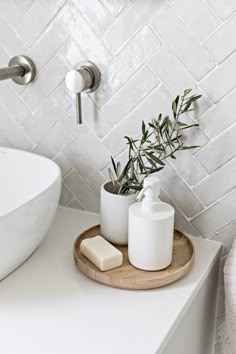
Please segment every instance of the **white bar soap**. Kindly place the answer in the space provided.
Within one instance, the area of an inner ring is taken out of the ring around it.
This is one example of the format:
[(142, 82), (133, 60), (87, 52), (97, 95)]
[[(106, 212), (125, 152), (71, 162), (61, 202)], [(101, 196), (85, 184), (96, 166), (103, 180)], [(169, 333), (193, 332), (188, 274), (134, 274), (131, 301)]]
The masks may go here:
[(99, 235), (94, 237), (83, 240), (80, 245), (80, 249), (81, 253), (85, 256), (102, 271), (106, 271), (121, 266), (123, 261), (123, 254), (116, 248), (103, 238), (103, 237)]

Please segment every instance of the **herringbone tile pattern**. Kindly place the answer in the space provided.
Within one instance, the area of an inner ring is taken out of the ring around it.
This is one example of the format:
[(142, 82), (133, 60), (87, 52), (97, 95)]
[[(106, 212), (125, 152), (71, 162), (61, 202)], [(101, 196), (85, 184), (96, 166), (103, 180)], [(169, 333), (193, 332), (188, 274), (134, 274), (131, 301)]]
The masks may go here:
[[(38, 68), (37, 79), (30, 87), (20, 87), (9, 81), (0, 83), (0, 144), (36, 152), (54, 159), (60, 166), (63, 172), (62, 204), (94, 211), (99, 210), (99, 191), (101, 183), (107, 178), (107, 167), (110, 163), (110, 154), (123, 161), (125, 154), (124, 135), (135, 135), (139, 133), (141, 119), (148, 120), (160, 112), (169, 113), (172, 98), (186, 88), (192, 88), (204, 96), (196, 111), (185, 119), (199, 122), (200, 127), (186, 137), (188, 143), (201, 145), (199, 150), (183, 153), (160, 173), (163, 198), (173, 204), (176, 209), (178, 227), (204, 237), (212, 237), (223, 240), (227, 234), (226, 251), (230, 247), (234, 234), (234, 224), (236, 220), (236, 121), (234, 105), (236, 97), (236, 43), (234, 39), (236, 26), (236, 8), (234, 1), (206, 0), (151, 0), (147, 1), (135, 0), (93, 0), (47, 0), (43, 1), (27, 0), (1, 0), (0, 5), (0, 65), (5, 66), (11, 56), (24, 53), (32, 57)], [(67, 71), (82, 60), (90, 60), (96, 63), (102, 72), (102, 82), (97, 92), (83, 98), (84, 125), (76, 126), (74, 98), (67, 91), (64, 81)]]

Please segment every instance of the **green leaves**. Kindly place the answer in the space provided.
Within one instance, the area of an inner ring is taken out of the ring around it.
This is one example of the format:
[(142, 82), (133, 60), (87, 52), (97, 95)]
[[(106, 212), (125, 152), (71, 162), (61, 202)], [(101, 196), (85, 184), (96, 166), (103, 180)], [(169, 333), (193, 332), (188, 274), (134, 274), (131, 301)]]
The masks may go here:
[(182, 146), (178, 149), (181, 150), (189, 150), (190, 149), (197, 148), (200, 146), (194, 145), (192, 146)]
[(193, 90), (191, 89), (185, 89), (184, 92), (184, 96), (186, 96)]
[(160, 168), (155, 168), (150, 171), (149, 174), (157, 173), (158, 172), (164, 168), (165, 167), (158, 167)]
[(182, 140), (184, 134), (183, 130), (197, 127), (198, 123), (188, 124), (179, 119), (185, 113), (189, 112), (195, 109), (194, 103), (200, 99), (202, 95), (191, 94), (192, 89), (186, 89), (183, 94), (176, 97), (172, 103), (172, 109), (173, 117), (166, 116), (161, 113), (149, 123), (142, 121), (141, 128), (141, 136), (138, 140), (131, 137), (125, 136), (128, 147), (128, 161), (122, 170), (120, 167), (120, 162), (116, 163), (112, 156), (111, 159), (112, 171), (109, 167), (109, 174), (114, 187), (114, 193), (121, 194), (127, 194), (142, 189), (143, 179), (149, 175), (161, 171), (165, 166), (164, 160), (168, 158), (176, 159), (175, 154), (178, 151), (187, 150), (199, 147), (194, 145), (190, 146), (184, 146)]
[(178, 95), (172, 103), (172, 109), (174, 118), (176, 119), (176, 118), (178, 111), (179, 96)]
[(144, 135), (146, 132), (146, 127), (144, 121), (142, 121), (142, 134)]
[(194, 108), (192, 108), (192, 104), (198, 100), (203, 96), (199, 95), (193, 95), (189, 97), (186, 100), (186, 95), (184, 95), (183, 107), (182, 108), (182, 113), (188, 112), (194, 110)]
[(183, 130), (188, 129), (194, 127), (198, 127), (199, 125), (200, 124), (195, 124), (189, 125), (181, 123), (181, 126), (179, 121), (178, 124), (180, 126), (182, 127), (177, 130)]
[(146, 154), (149, 158), (155, 162), (157, 163), (155, 164), (158, 164), (162, 166), (165, 166), (165, 163), (162, 161), (152, 153), (146, 152)]
[(111, 157), (112, 165), (114, 170), (117, 176), (117, 166), (112, 156)]

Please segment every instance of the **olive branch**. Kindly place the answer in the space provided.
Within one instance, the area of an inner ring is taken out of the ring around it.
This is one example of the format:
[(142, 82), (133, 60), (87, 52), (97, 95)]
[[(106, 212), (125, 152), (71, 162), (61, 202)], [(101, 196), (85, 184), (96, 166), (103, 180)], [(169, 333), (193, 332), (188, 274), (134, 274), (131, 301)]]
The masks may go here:
[(172, 103), (172, 111), (173, 115), (172, 119), (168, 116), (164, 116), (160, 114), (148, 124), (142, 121), (142, 132), (140, 140), (125, 136), (128, 147), (128, 160), (123, 169), (119, 161), (117, 164), (111, 155), (112, 167), (108, 169), (109, 174), (113, 187), (113, 193), (125, 195), (142, 189), (144, 178), (163, 169), (165, 165), (164, 160), (168, 158), (176, 159), (175, 155), (176, 151), (192, 149), (199, 146), (185, 146), (182, 141), (182, 131), (188, 129), (199, 126), (195, 124), (188, 125), (179, 119), (183, 114), (194, 110), (193, 105), (202, 95), (191, 95), (191, 89), (186, 89), (182, 95), (176, 97)]

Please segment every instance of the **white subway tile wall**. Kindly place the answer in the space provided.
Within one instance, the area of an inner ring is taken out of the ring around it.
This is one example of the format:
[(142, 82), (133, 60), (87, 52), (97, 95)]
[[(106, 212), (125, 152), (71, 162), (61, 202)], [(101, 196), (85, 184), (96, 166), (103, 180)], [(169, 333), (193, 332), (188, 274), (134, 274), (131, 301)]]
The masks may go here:
[[(235, 112), (236, 92), (236, 43), (234, 36), (236, 25), (236, 0), (152, 0), (148, 1), (134, 0), (96, 0), (92, 1), (80, 0), (2, 0), (0, 4), (0, 66), (6, 66), (11, 55), (28, 54), (35, 61), (37, 68), (37, 78), (28, 88), (21, 87), (10, 81), (0, 83), (0, 144), (36, 152), (54, 159), (61, 167), (63, 174), (62, 204), (94, 211), (99, 211), (99, 187), (106, 178), (111, 154), (123, 160), (126, 146), (123, 135), (137, 136), (140, 130), (141, 120), (147, 121), (161, 112), (169, 114), (173, 97), (186, 88), (192, 88), (203, 96), (195, 112), (185, 118), (187, 122), (199, 123), (200, 127), (186, 135), (187, 143), (201, 145), (194, 151), (178, 154), (176, 161), (170, 161), (166, 169), (160, 175), (162, 183), (163, 197), (174, 205), (177, 211), (176, 224), (192, 233), (224, 242), (226, 255), (234, 238), (236, 217), (236, 116)], [(84, 60), (90, 60), (96, 63), (102, 73), (102, 82), (97, 92), (83, 98), (83, 126), (76, 125), (74, 97), (67, 91), (64, 81), (65, 74), (77, 63)]]

